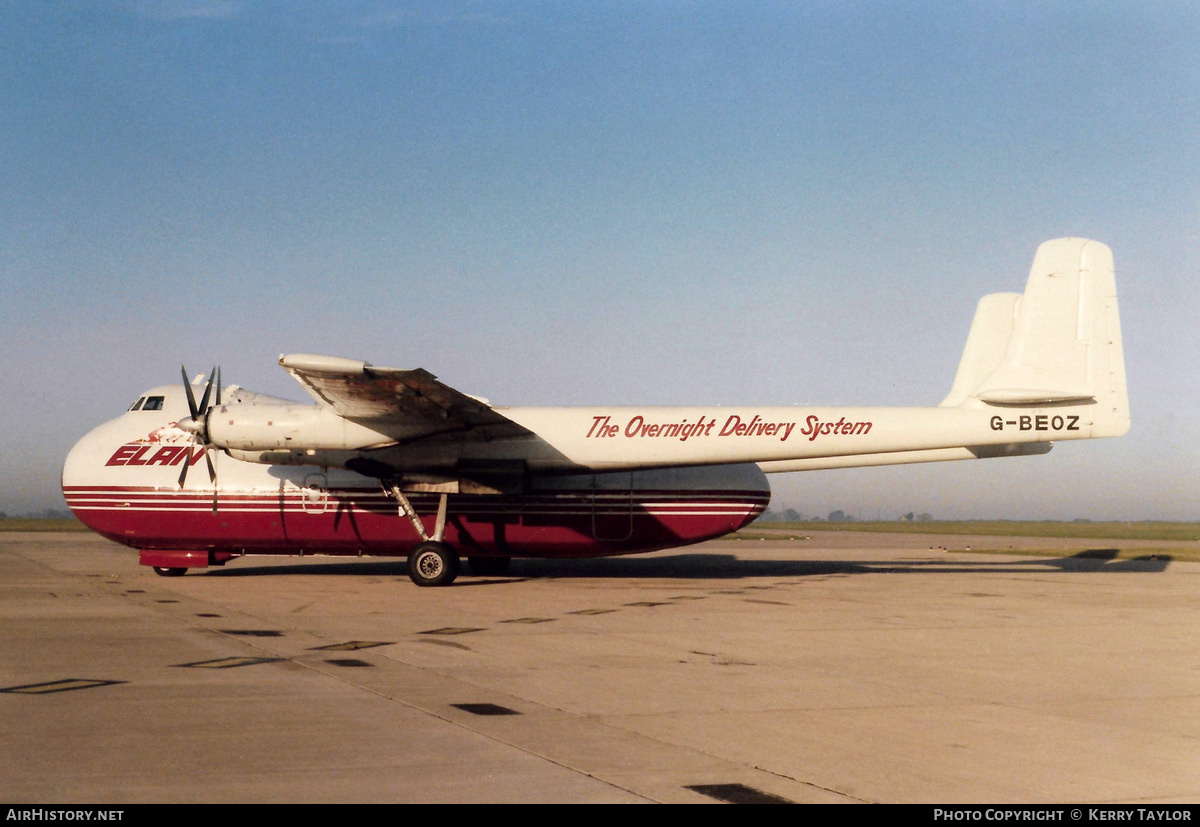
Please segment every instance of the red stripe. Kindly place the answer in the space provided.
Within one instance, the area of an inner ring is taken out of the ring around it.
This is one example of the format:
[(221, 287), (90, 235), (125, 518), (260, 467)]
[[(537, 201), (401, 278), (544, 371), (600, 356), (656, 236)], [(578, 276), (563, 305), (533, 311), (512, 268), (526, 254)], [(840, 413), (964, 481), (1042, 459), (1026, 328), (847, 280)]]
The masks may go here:
[[(394, 501), (377, 489), (333, 489), (314, 502), (302, 488), (268, 492), (218, 492), (218, 513), (212, 514), (213, 492), (160, 490), (126, 486), (64, 486), (67, 503), (85, 524), (102, 534), (132, 547), (158, 549), (205, 549), (235, 553), (404, 555), (421, 540), (407, 518), (400, 515)], [(620, 492), (586, 490), (535, 492), (523, 497), (450, 495), (446, 540), (464, 553), (481, 552), (519, 556), (595, 556), (639, 552), (694, 543), (734, 531), (752, 520), (766, 507), (770, 494), (760, 490), (650, 490), (633, 492), (631, 498)], [(437, 494), (419, 494), (409, 497), (431, 533)]]

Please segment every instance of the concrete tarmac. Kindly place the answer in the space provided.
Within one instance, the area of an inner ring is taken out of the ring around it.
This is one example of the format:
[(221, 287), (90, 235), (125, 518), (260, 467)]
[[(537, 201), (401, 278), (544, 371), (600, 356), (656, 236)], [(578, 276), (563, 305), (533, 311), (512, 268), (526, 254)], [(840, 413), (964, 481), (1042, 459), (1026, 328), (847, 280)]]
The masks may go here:
[(249, 558), (179, 578), (162, 578), (136, 564), (136, 553), (88, 534), (0, 534), (0, 802), (18, 803), (259, 802), (704, 802), (721, 801), (999, 803), (1167, 803), (1200, 801), (1200, 565), (1157, 558), (1120, 562), (1078, 540), (1045, 557), (963, 553), (935, 548), (1048, 546), (1049, 540), (829, 533), (798, 541), (725, 541), (638, 557), (583, 561), (515, 561), (509, 578), (462, 577), (452, 588), (421, 589), (410, 584), (401, 561)]

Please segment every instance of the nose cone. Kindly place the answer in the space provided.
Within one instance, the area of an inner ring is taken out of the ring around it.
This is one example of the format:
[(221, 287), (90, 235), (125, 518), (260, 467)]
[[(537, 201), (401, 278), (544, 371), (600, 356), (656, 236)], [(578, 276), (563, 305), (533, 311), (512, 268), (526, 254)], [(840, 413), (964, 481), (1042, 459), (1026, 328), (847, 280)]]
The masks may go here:
[[(62, 484), (65, 495), (69, 489), (95, 484), (96, 468), (104, 466), (108, 455), (103, 455), (107, 446), (118, 445), (122, 442), (120, 430), (113, 421), (96, 427), (77, 442), (66, 455), (62, 472)], [(68, 496), (68, 505), (72, 499)]]
[(121, 540), (109, 530), (104, 521), (103, 482), (100, 478), (110, 451), (106, 453), (105, 448), (113, 444), (116, 429), (113, 422), (98, 427), (79, 440), (66, 455), (62, 471), (61, 482), (64, 499), (74, 515), (86, 526), (112, 539)]

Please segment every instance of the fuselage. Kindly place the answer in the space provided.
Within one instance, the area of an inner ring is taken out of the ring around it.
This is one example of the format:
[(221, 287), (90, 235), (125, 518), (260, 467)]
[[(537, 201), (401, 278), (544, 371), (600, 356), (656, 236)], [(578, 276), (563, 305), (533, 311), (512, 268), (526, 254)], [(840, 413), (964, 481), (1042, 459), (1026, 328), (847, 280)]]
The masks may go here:
[[(217, 484), (210, 483), (202, 446), (176, 424), (189, 415), (182, 387), (164, 386), (145, 392), (131, 410), (91, 431), (70, 451), (63, 468), (63, 492), (69, 507), (83, 523), (104, 536), (142, 551), (142, 562), (154, 565), (207, 565), (245, 554), (403, 556), (423, 540), (380, 481), (344, 468), (242, 461), (212, 450)], [(752, 462), (726, 465), (580, 473), (526, 473), (518, 487), (499, 493), (449, 495), (444, 539), (468, 556), (584, 557), (635, 553), (698, 542), (738, 530), (767, 507), (771, 491), (763, 472)], [(429, 532), (433, 530), (438, 494), (416, 488), (407, 495)], [(178, 481), (184, 463), (191, 466), (182, 487)]]

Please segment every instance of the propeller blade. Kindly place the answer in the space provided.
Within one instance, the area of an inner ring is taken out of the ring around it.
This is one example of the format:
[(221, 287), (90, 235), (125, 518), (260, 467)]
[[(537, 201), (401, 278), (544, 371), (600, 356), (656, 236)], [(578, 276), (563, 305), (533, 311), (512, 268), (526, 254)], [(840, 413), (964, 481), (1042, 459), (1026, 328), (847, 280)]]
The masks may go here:
[(202, 414), (206, 414), (209, 409), (208, 404), (209, 397), (213, 387), (214, 374), (215, 370), (215, 366), (210, 371), (198, 410)]
[[(216, 484), (216, 471), (211, 454), (212, 446), (208, 445), (207, 424), (207, 417), (212, 408), (220, 405), (221, 392), (220, 369), (215, 365), (210, 371), (199, 405), (197, 405), (191, 384), (188, 378), (185, 366), (181, 364), (181, 373), (183, 380), (192, 424), (184, 427), (193, 433), (192, 446), (202, 446), (211, 484), (213, 485), (213, 498), (212, 511), (216, 514), (218, 490)], [(192, 461), (191, 447), (188, 448), (188, 455), (178, 476), (178, 484), (181, 489), (185, 486), (187, 474)], [(214, 404), (209, 407), (209, 400), (215, 390)]]
[[(215, 516), (218, 510), (218, 499), (219, 489), (216, 483), (216, 474), (213, 462), (209, 458), (209, 468), (213, 489), (212, 512)], [(206, 460), (208, 457), (208, 451), (206, 451)]]
[(181, 363), (181, 372), (188, 402), (190, 415), (194, 420), (198, 415), (198, 411), (195, 400), (190, 381), (189, 381), (185, 367)]

